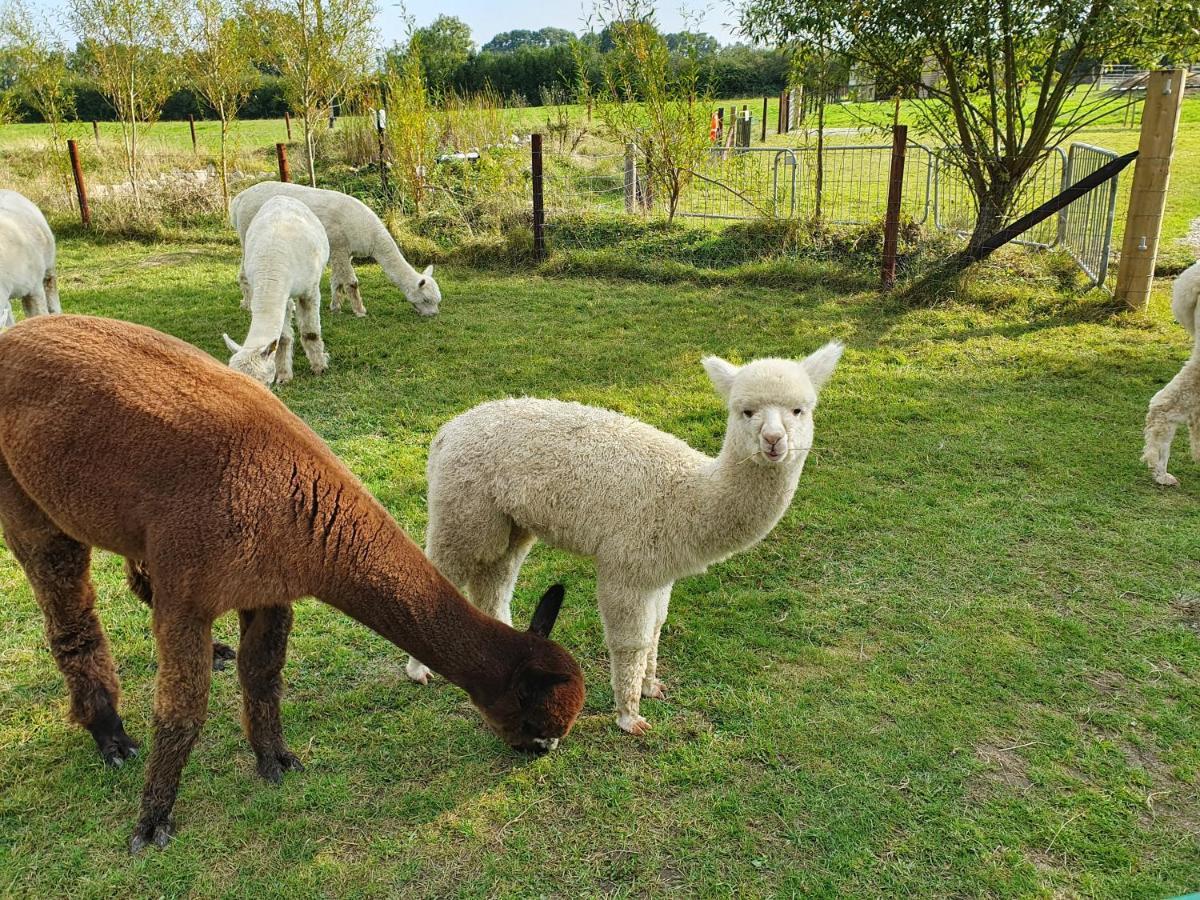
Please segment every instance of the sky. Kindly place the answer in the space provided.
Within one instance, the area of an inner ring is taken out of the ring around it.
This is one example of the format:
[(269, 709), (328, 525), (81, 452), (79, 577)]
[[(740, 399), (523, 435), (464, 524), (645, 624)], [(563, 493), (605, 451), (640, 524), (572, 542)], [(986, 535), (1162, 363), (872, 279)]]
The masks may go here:
[[(418, 26), (427, 25), (441, 13), (459, 18), (470, 26), (476, 45), (481, 46), (497, 33), (517, 29), (535, 30), (549, 26), (565, 28), (577, 33), (585, 30), (585, 19), (594, 6), (591, 0), (470, 0), (406, 0), (405, 7)], [(699, 30), (714, 35), (722, 45), (739, 40), (733, 29), (736, 14), (728, 0), (717, 0), (709, 8), (688, 5), (700, 18)], [(389, 0), (379, 0), (382, 9), (377, 24), (385, 46), (403, 38), (405, 33), (400, 7)], [(657, 17), (663, 32), (681, 31), (685, 22), (679, 11), (678, 0), (668, 0), (660, 5)]]

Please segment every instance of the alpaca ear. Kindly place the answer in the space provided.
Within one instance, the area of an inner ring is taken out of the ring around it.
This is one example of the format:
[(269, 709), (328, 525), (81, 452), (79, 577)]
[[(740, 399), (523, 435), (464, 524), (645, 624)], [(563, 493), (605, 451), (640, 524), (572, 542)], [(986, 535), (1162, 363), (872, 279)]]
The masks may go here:
[(276, 352), (278, 342), (277, 338), (259, 352), (263, 358), (268, 358)]
[(434, 265), (430, 264), (423, 270), (422, 275), (427, 278), (432, 277), (433, 270), (433, 266)]
[(717, 392), (725, 399), (729, 398), (734, 378), (739, 370), (738, 367), (717, 356), (709, 356), (703, 358), (701, 362)]
[(814, 388), (819, 391), (828, 381), (841, 357), (845, 347), (840, 341), (831, 341), (801, 361), (800, 365), (804, 368)]
[(549, 636), (559, 614), (565, 593), (564, 585), (560, 584), (555, 584), (546, 591), (540, 600), (533, 615), (528, 631), (539, 635), (544, 638)]
[(242, 348), (227, 334), (223, 334), (222, 337), (227, 348), (230, 352), (235, 354), (241, 351)]

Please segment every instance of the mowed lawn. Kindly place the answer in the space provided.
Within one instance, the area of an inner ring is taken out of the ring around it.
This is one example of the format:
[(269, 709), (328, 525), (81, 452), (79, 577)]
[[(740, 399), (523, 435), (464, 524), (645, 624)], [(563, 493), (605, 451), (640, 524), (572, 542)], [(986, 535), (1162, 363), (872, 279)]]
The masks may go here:
[[(1108, 316), (1100, 299), (1057, 296), (1054, 282), (1016, 253), (1008, 264), (1030, 270), (1024, 283), (993, 267), (975, 282), (980, 305), (909, 311), (888, 304), (855, 275), (814, 268), (810, 285), (784, 290), (542, 278), (446, 269), (438, 272), (445, 299), (440, 317), (422, 321), (370, 265), (359, 268), (370, 317), (324, 314), (331, 371), (314, 379), (298, 354), (296, 381), (278, 395), (321, 434), (418, 541), (425, 525), (424, 459), (438, 425), (485, 398), (535, 393), (600, 404), (637, 416), (715, 454), (726, 416), (699, 365), (700, 355), (801, 355), (836, 337), (849, 348), (817, 411), (816, 446), (789, 514), (760, 546), (677, 585), (659, 657), (670, 699), (643, 704), (654, 731), (640, 740), (616, 730), (591, 563), (537, 547), (522, 573), (514, 617), (525, 622), (535, 596), (557, 579), (569, 589), (557, 636), (583, 664), (589, 692), (585, 713), (560, 750), (538, 760), (511, 753), (485, 729), (463, 693), (439, 679), (425, 689), (406, 682), (400, 650), (315, 600), (298, 603), (283, 704), (287, 739), (308, 768), (274, 788), (259, 780), (240, 728), (236, 674), (215, 674), (208, 723), (185, 772), (176, 812), (180, 833), (167, 850), (130, 858), (125, 848), (137, 811), (145, 761), (105, 771), (86, 732), (65, 722), (65, 688), (45, 645), (40, 615), (18, 565), (0, 548), (0, 896), (573, 896), (714, 895), (1163, 897), (1200, 888), (1200, 469), (1180, 436), (1172, 466), (1183, 487), (1158, 489), (1139, 460), (1145, 404), (1187, 356), (1184, 332), (1169, 321), (1163, 284), (1149, 316)], [(248, 317), (238, 309), (235, 244), (202, 234), (187, 244), (60, 243), (63, 307), (155, 325), (225, 359), (220, 332), (243, 338)], [(96, 555), (99, 606), (124, 682), (123, 710), (130, 733), (148, 740), (155, 664), (147, 611), (124, 589), (119, 558)], [(216, 631), (230, 641), (237, 623), (225, 618)]]

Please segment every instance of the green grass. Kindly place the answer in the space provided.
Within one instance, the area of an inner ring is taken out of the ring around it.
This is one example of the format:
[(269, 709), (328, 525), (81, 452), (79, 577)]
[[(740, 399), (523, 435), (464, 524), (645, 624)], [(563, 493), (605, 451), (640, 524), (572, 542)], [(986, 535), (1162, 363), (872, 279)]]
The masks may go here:
[[(738, 283), (694, 286), (442, 270), (443, 314), (420, 321), (371, 266), (360, 269), (369, 318), (325, 314), (332, 369), (320, 380), (304, 372), (278, 395), (318, 430), (417, 539), (425, 522), (423, 462), (438, 424), (480, 400), (528, 392), (601, 404), (642, 418), (715, 453), (725, 417), (697, 362), (702, 354), (801, 354), (836, 336), (850, 348), (817, 413), (817, 445), (789, 514), (761, 545), (677, 586), (660, 653), (670, 700), (643, 705), (654, 732), (640, 741), (616, 730), (591, 564), (538, 546), (522, 573), (515, 612), (524, 621), (536, 594), (553, 579), (566, 580), (569, 595), (557, 636), (582, 661), (590, 694), (583, 717), (560, 751), (535, 761), (511, 754), (485, 730), (463, 694), (440, 680), (424, 690), (407, 683), (399, 650), (315, 600), (299, 603), (286, 673), (285, 734), (308, 768), (276, 789), (258, 780), (240, 729), (235, 675), (215, 675), (208, 724), (185, 772), (177, 809), (180, 835), (165, 852), (126, 855), (145, 764), (104, 771), (87, 734), (65, 722), (64, 687), (46, 648), (39, 614), (19, 567), (0, 551), (0, 896), (555, 896), (712, 895), (1164, 897), (1200, 887), (1200, 514), (1200, 468), (1177, 446), (1178, 491), (1157, 489), (1138, 460), (1145, 403), (1187, 355), (1183, 331), (1169, 323), (1163, 285), (1148, 316), (1109, 317), (1099, 295), (1063, 295), (1042, 265), (1017, 251), (975, 279), (972, 304), (905, 312), (831, 269), (795, 291)], [(66, 309), (145, 322), (223, 357), (220, 332), (243, 335), (232, 241), (202, 236), (168, 245), (62, 240), (59, 277)], [(124, 712), (131, 734), (148, 738), (155, 659), (145, 611), (123, 587), (118, 559), (101, 553), (94, 564), (100, 606), (124, 683)], [(229, 641), (237, 625), (225, 618), (216, 631)]]

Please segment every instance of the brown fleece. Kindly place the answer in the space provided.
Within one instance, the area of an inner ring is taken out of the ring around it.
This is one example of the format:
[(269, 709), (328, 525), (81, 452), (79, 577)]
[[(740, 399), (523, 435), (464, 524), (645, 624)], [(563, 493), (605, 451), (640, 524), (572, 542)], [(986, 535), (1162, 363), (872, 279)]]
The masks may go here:
[(137, 325), (81, 316), (29, 318), (0, 336), (0, 523), (10, 548), (26, 572), (45, 616), (48, 640), (71, 693), (71, 717), (92, 731), (106, 760), (117, 764), (137, 751), (117, 716), (118, 682), (106, 639), (96, 616), (89, 572), (90, 548), (99, 547), (126, 557), (131, 589), (150, 605), (159, 665), (154, 717), (155, 733), (134, 847), (166, 842), (180, 774), (205, 718), (212, 660), (211, 623), (223, 613), (238, 610), (243, 634), (237, 669), (244, 691), (244, 721), (260, 772), (270, 780), (299, 764), (283, 743), (278, 707), (292, 601), (314, 595), (364, 623), (466, 690), (494, 729), (512, 746), (533, 749), (568, 732), (584, 701), (581, 670), (567, 652), (538, 633), (519, 632), (477, 611), (466, 602), (323, 442), (264, 387), (176, 339)]

